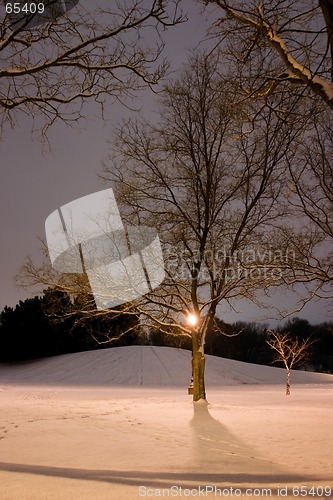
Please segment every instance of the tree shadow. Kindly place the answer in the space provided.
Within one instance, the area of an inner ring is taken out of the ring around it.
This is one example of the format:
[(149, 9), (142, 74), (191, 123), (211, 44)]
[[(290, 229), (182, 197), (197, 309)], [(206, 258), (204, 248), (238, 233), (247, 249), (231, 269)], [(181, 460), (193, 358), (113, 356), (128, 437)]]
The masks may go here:
[(252, 484), (266, 486), (276, 483), (283, 484), (294, 484), (298, 482), (304, 481), (304, 477), (284, 474), (279, 476), (273, 475), (256, 475), (254, 478), (251, 474), (237, 473), (233, 473), (223, 474), (219, 473), (195, 472), (166, 472), (160, 471), (156, 472), (149, 470), (120, 470), (69, 468), (28, 464), (12, 463), (0, 462), (0, 471), (13, 473), (37, 475), (62, 479), (71, 479), (89, 481), (97, 481), (105, 483), (139, 487), (141, 485), (153, 488), (169, 488), (173, 485), (189, 488), (198, 488), (199, 486), (208, 485), (235, 484), (239, 485), (246, 484)]
[[(244, 443), (239, 438), (229, 431), (227, 427), (210, 415), (208, 403), (203, 402), (193, 404), (194, 410), (194, 414), (190, 424), (192, 428), (195, 447), (195, 458), (194, 467), (220, 473), (220, 477), (237, 479), (238, 482), (248, 482), (251, 478), (258, 482), (264, 482), (274, 479), (274, 481), (284, 479), (288, 482), (290, 475), (283, 471), (279, 465), (264, 457), (257, 451)], [(294, 480), (307, 479), (304, 477), (297, 476), (293, 476)]]

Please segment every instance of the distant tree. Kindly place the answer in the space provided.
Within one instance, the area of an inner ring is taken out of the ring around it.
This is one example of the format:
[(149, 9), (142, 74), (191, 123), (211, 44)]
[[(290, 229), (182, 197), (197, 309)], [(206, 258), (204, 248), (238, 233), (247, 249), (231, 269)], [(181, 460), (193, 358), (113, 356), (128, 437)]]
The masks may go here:
[(0, 314), (0, 361), (10, 361), (28, 359), (53, 355), (57, 353), (55, 329), (51, 326), (47, 317), (43, 311), (40, 297), (36, 296), (35, 297), (18, 303), (15, 308), (11, 308), (5, 307)]
[(207, 353), (217, 355), (228, 358), (250, 363), (263, 364), (268, 364), (270, 360), (270, 353), (266, 341), (268, 337), (268, 333), (267, 326), (254, 323), (238, 322), (231, 325), (227, 325), (217, 318), (216, 321), (220, 327), (207, 336)]
[(22, 301), (14, 308), (5, 307), (0, 314), (0, 361), (12, 361), (37, 358), (100, 348), (123, 345), (129, 345), (138, 342), (139, 321), (137, 316), (123, 314), (121, 310), (112, 312), (106, 315), (85, 317), (77, 304), (73, 303), (67, 293), (53, 289), (47, 289), (41, 297), (37, 296), (33, 298)]
[(312, 336), (314, 332), (314, 328), (308, 320), (298, 317), (294, 317), (286, 321), (286, 323), (281, 326), (278, 330), (279, 333), (287, 333), (291, 339), (299, 338), (297, 339), (303, 340), (308, 338)]
[(56, 354), (62, 354), (82, 351), (89, 348), (86, 337), (87, 337), (86, 331), (82, 329), (80, 332), (75, 331), (73, 317), (73, 304), (69, 295), (64, 291), (48, 288), (43, 291), (43, 295), (41, 297), (41, 307), (50, 325), (56, 333), (56, 343), (57, 345)]
[(119, 307), (115, 310), (101, 314), (96, 314), (93, 297), (83, 286), (77, 296), (70, 300), (68, 293), (54, 288), (49, 288), (44, 291), (43, 300), (43, 308), (52, 324), (65, 331), (75, 342), (80, 347), (75, 350), (88, 350), (114, 346), (127, 345), (136, 343), (140, 328), (138, 315), (128, 314)]
[(315, 366), (318, 371), (324, 371), (333, 372), (333, 324), (328, 322), (318, 324), (313, 327), (313, 337), (317, 339), (314, 350), (313, 355), (311, 359), (311, 363)]
[(148, 328), (147, 341), (149, 345), (164, 346), (189, 350), (191, 350), (191, 341), (188, 336), (184, 336), (182, 331), (176, 327), (171, 326), (168, 328), (163, 328), (163, 331), (157, 327), (152, 327)]
[(310, 354), (310, 350), (315, 340), (309, 338), (301, 340), (296, 338), (292, 339), (288, 333), (280, 334), (282, 333), (272, 333), (270, 340), (267, 340), (267, 343), (275, 353), (275, 362), (282, 362), (285, 367), (287, 372), (286, 381), (286, 395), (290, 395), (291, 387), (291, 369), (300, 365), (308, 360)]

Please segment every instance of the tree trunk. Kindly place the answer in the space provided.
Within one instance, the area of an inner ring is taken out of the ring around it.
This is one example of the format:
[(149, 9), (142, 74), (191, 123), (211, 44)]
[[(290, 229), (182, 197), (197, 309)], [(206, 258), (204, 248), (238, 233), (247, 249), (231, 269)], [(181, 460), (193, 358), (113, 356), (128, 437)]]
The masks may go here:
[(198, 333), (193, 331), (192, 336), (192, 366), (193, 388), (193, 401), (198, 401), (201, 399), (206, 400), (205, 387), (204, 377), (205, 365), (205, 359), (203, 349), (199, 342)]
[(291, 381), (291, 376), (290, 369), (287, 369), (287, 373), (286, 386), (286, 394), (287, 396), (290, 395)]

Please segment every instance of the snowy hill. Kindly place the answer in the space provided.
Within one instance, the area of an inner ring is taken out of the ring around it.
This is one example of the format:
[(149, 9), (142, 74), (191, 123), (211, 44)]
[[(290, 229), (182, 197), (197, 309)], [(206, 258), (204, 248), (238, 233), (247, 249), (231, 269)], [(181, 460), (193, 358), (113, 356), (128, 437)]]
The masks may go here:
[[(173, 386), (186, 387), (189, 383), (191, 375), (191, 355), (189, 351), (165, 347), (141, 346), (129, 346), (71, 354), (25, 362), (0, 365), (0, 383), (58, 385), (101, 386), (123, 385), (128, 386)], [(207, 386), (229, 386), (249, 384), (283, 384), (285, 380), (285, 369), (256, 365), (207, 355), (206, 368), (206, 380)], [(292, 383), (313, 384), (333, 383), (333, 375), (295, 371), (292, 375)]]

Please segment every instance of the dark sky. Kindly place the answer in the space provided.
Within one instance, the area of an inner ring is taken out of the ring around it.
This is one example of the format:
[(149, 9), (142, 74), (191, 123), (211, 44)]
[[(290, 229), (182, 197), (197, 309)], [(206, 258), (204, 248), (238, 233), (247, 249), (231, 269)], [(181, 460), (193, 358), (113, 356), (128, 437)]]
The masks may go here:
[[(17, 111), (17, 124), (14, 129), (6, 128), (0, 143), (1, 168), (0, 173), (0, 217), (2, 234), (0, 252), (0, 311), (6, 305), (13, 306), (20, 300), (32, 295), (29, 291), (15, 289), (13, 281), (13, 277), (28, 255), (38, 262), (41, 244), (37, 237), (44, 237), (44, 223), (48, 215), (62, 205), (77, 198), (107, 188), (96, 174), (102, 170), (101, 163), (110, 150), (107, 142), (112, 136), (112, 126), (130, 112), (118, 104), (110, 101), (107, 108), (107, 123), (92, 116), (97, 113), (94, 105), (87, 105), (87, 118), (75, 129), (60, 123), (52, 127), (48, 134), (51, 150), (42, 142), (38, 133), (31, 134), (32, 120)], [(189, 10), (189, 22), (172, 29), (166, 37), (168, 55), (172, 63), (175, 72), (187, 58), (188, 50), (194, 47), (204, 38), (207, 24), (203, 15), (193, 7), (194, 3), (189, 0), (185, 4)], [(227, 307), (221, 307), (220, 315), (227, 321), (264, 319), (268, 313), (243, 303), (238, 305), (240, 313), (236, 314)], [(310, 304), (298, 315), (314, 322), (318, 322), (329, 318), (327, 303), (322, 301)], [(148, 116), (153, 108), (154, 96), (148, 92), (137, 100), (135, 105), (141, 108)], [(295, 297), (286, 297), (279, 293), (272, 300), (273, 304), (290, 304), (295, 301)]]

